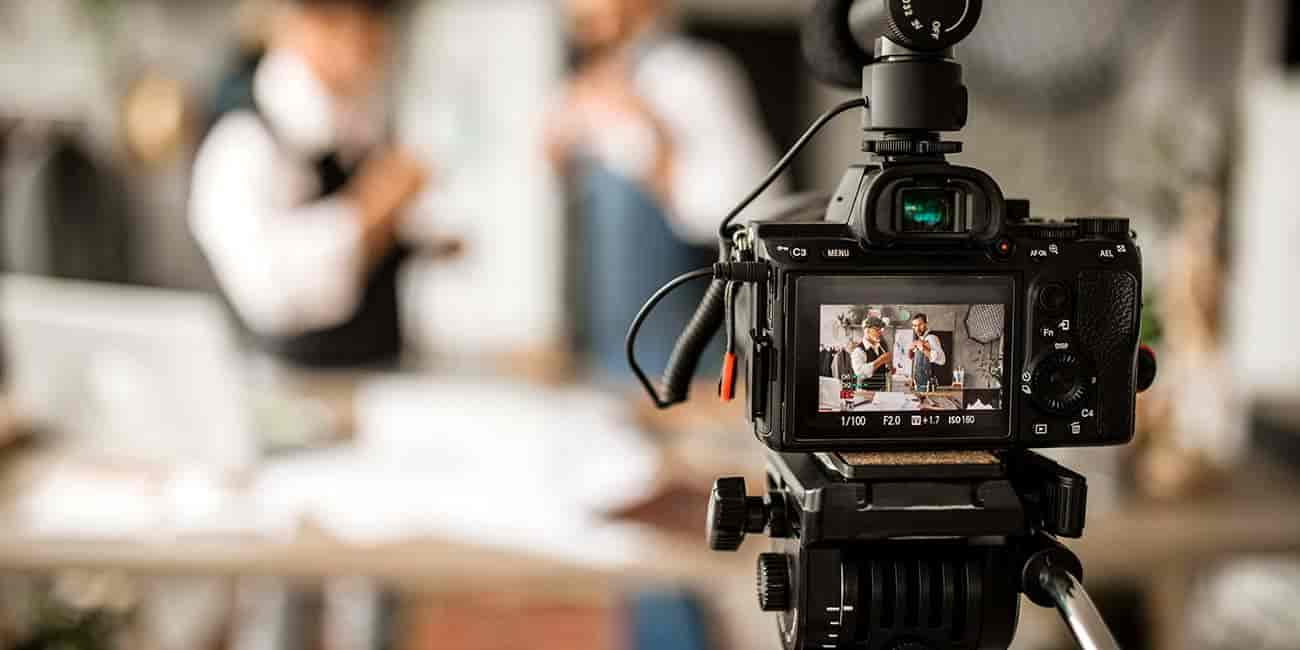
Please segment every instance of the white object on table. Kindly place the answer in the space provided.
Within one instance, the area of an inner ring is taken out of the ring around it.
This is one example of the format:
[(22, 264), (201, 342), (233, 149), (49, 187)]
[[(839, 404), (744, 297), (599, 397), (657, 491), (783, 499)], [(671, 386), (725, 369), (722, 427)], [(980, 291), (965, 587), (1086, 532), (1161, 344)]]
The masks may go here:
[(191, 464), (222, 470), (246, 468), (257, 459), (258, 447), (244, 393), (246, 376), (225, 311), (216, 298), (202, 294), (22, 276), (0, 276), (0, 319), (9, 387), (20, 415), (58, 433), (65, 449), (73, 454), (156, 463)]

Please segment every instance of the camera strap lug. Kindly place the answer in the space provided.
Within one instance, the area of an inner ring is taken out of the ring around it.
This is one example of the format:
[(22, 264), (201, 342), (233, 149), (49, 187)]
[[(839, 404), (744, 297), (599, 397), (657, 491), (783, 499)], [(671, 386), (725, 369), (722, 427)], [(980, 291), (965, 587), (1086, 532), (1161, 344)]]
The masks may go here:
[(732, 236), (733, 245), (732, 250), (732, 261), (746, 261), (751, 258), (748, 254), (752, 252), (753, 248), (752, 243), (748, 229), (741, 229), (735, 231)]

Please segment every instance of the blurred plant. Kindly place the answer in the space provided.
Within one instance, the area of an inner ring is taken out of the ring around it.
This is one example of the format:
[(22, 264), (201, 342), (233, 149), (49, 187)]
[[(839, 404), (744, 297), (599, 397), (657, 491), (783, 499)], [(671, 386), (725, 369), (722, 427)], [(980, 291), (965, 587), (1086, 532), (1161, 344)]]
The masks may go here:
[(1141, 325), (1140, 342), (1145, 345), (1154, 346), (1160, 343), (1163, 333), (1163, 323), (1159, 313), (1160, 307), (1160, 299), (1157, 293), (1150, 291), (1143, 296), (1143, 306), (1141, 318)]
[(81, 0), (82, 7), (90, 17), (102, 19), (106, 22), (111, 21), (117, 4), (116, 0)]
[(104, 77), (109, 81), (110, 87), (127, 83), (122, 74), (122, 67), (118, 50), (119, 22), (119, 11), (124, 3), (117, 0), (81, 0), (81, 10), (87, 21), (87, 26), (95, 36), (95, 44), (100, 51), (96, 63), (101, 66)]
[(47, 588), (31, 595), (31, 601), (25, 608), (33, 617), (26, 638), (13, 645), (14, 650), (114, 650), (119, 647), (117, 640), (129, 616), (124, 612), (116, 612), (105, 609), (86, 610), (69, 604)]

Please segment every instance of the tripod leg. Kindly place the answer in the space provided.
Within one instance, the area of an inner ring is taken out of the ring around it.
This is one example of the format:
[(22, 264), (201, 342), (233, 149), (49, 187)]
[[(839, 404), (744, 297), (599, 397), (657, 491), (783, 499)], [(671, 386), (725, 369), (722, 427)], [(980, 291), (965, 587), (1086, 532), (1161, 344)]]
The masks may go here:
[(1041, 586), (1050, 596), (1079, 646), (1085, 650), (1120, 650), (1096, 607), (1082, 585), (1072, 574), (1060, 567), (1050, 567), (1040, 574)]

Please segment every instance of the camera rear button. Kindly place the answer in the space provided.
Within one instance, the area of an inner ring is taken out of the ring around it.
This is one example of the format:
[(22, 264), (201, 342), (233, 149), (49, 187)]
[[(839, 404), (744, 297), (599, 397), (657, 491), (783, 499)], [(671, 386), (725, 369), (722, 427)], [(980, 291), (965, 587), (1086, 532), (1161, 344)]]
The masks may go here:
[(1048, 282), (1037, 289), (1037, 306), (1044, 313), (1051, 316), (1056, 316), (1067, 312), (1071, 301), (1071, 293), (1066, 286), (1058, 282)]
[(768, 250), (771, 257), (780, 262), (790, 264), (805, 261), (808, 257), (808, 250), (805, 246), (801, 246), (790, 243), (773, 243), (768, 246)]
[(853, 255), (852, 249), (848, 247), (827, 247), (821, 251), (821, 256), (824, 260), (831, 261), (843, 261), (852, 259)]

